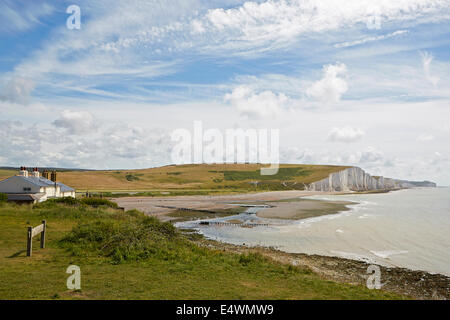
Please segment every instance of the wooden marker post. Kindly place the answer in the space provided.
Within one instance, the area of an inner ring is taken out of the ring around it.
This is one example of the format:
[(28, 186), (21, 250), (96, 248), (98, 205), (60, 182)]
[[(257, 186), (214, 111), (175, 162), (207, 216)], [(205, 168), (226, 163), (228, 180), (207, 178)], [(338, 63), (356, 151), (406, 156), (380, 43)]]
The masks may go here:
[(32, 252), (32, 238), (36, 235), (40, 233), (41, 234), (40, 243), (40, 247), (43, 248), (45, 247), (45, 242), (46, 224), (46, 220), (43, 220), (41, 225), (38, 225), (38, 226), (34, 228), (32, 227), (28, 227), (27, 238), (27, 256), (31, 258)]
[(30, 257), (31, 257), (32, 253), (32, 233), (33, 229), (32, 227), (28, 227), (27, 240), (27, 256)]
[(45, 248), (45, 242), (46, 226), (46, 220), (42, 220), (43, 229), (41, 233), (40, 245), (41, 248)]

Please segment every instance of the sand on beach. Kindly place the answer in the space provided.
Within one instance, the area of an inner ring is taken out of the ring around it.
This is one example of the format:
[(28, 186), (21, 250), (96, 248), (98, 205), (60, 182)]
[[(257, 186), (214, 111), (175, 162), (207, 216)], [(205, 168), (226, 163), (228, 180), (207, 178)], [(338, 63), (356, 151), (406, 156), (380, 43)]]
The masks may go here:
[(146, 213), (160, 218), (166, 220), (168, 214), (181, 209), (210, 211), (229, 210), (233, 209), (239, 204), (249, 205), (256, 204), (266, 204), (272, 207), (258, 211), (257, 215), (264, 218), (291, 219), (302, 219), (314, 216), (335, 213), (346, 210), (346, 206), (350, 202), (333, 201), (331, 202), (319, 200), (300, 199), (300, 197), (316, 195), (342, 194), (338, 192), (329, 192), (307, 191), (289, 190), (291, 191), (276, 191), (256, 193), (232, 195), (195, 196), (153, 197), (126, 197), (113, 199), (118, 205), (126, 210), (137, 209)]
[(265, 202), (273, 207), (258, 211), (256, 215), (262, 218), (279, 219), (288, 219), (293, 220), (304, 219), (317, 216), (336, 213), (349, 210), (347, 205), (354, 204), (353, 202), (339, 201), (329, 201), (305, 199), (292, 199), (295, 201), (277, 202)]

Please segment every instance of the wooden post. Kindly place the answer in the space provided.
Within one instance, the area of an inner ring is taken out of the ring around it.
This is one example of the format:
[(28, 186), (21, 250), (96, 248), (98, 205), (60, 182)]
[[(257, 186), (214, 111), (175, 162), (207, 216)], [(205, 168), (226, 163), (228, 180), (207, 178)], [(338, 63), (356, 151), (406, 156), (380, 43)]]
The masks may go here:
[(27, 240), (27, 256), (30, 257), (31, 257), (32, 253), (32, 227), (28, 227)]
[(45, 242), (46, 226), (46, 220), (42, 220), (43, 228), (42, 233), (41, 231), (40, 248), (45, 248)]

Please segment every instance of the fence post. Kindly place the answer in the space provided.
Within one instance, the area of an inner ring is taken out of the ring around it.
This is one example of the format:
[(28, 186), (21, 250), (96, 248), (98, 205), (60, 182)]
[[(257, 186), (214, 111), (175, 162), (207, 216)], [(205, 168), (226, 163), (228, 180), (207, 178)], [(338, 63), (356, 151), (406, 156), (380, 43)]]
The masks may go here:
[(45, 242), (46, 226), (46, 220), (42, 220), (43, 228), (42, 233), (41, 231), (40, 248), (45, 248)]
[(28, 227), (27, 240), (27, 256), (30, 257), (31, 257), (32, 253), (32, 227)]

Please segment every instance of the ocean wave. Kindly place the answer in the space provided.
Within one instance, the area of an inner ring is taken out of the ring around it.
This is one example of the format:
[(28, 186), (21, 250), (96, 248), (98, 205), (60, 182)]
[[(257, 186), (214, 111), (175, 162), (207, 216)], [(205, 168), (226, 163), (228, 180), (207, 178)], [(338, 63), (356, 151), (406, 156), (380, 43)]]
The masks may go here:
[(370, 252), (376, 256), (380, 257), (385, 259), (393, 255), (404, 254), (409, 252), (406, 250), (395, 250), (379, 251), (375, 251), (371, 250)]

